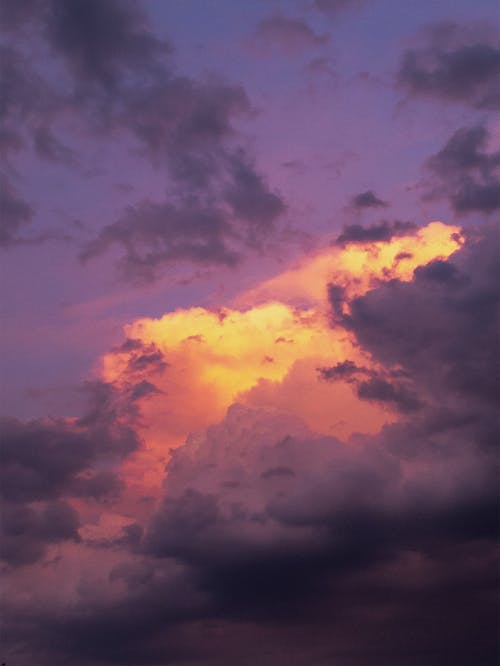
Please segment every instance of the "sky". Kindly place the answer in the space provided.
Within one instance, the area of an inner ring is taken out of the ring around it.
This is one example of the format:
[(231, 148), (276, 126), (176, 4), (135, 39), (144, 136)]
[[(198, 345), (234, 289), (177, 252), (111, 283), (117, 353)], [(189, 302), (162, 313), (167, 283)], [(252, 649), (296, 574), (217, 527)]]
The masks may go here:
[(3, 0), (1, 7), (0, 246), (1, 357), (0, 361), (2, 660), (10, 666), (251, 666), (493, 666), (498, 663), (499, 360), (500, 60), (497, 0), (406, 0)]

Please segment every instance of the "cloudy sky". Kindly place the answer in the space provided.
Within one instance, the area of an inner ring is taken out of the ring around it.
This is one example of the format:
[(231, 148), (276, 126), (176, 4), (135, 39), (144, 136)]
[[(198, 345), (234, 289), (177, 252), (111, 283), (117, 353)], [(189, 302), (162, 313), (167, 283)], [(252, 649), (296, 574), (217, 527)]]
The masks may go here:
[(498, 437), (499, 361), (500, 59), (497, 0), (3, 0), (0, 114), (1, 372), (3, 641), (1, 660), (10, 666), (254, 666), (493, 666), (498, 663)]

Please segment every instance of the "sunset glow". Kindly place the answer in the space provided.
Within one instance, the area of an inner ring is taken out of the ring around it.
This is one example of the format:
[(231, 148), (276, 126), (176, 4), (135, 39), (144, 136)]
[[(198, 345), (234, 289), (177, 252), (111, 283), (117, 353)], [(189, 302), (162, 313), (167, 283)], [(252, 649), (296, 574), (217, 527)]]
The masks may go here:
[(499, 483), (500, 147), (499, 139), (500, 61), (497, 0), (254, 0), (2, 0), (0, 59), (0, 243), (1, 261), (0, 538), (2, 666), (498, 666)]

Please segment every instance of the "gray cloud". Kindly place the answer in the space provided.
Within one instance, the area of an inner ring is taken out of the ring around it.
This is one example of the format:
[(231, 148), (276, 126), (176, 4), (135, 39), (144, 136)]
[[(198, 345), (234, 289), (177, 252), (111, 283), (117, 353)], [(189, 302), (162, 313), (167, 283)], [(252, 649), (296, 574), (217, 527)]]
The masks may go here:
[(381, 242), (387, 242), (395, 237), (408, 235), (414, 232), (418, 226), (415, 223), (396, 220), (392, 222), (384, 221), (370, 225), (350, 224), (344, 226), (342, 232), (337, 238), (335, 242), (340, 245), (351, 243)]
[(77, 512), (65, 501), (48, 502), (41, 508), (15, 504), (4, 503), (2, 507), (2, 515), (0, 556), (4, 561), (13, 566), (19, 566), (32, 564), (43, 557), (49, 544), (69, 540), (79, 542), (78, 528), (79, 521)]
[(432, 185), (429, 185), (428, 197), (446, 197), (457, 214), (464, 214), (472, 212), (491, 213), (500, 208), (500, 152), (487, 152), (488, 130), (481, 125), (471, 127), (464, 127), (456, 131), (441, 150), (427, 160), (425, 167), (433, 177)]
[[(98, 233), (80, 252), (85, 261), (117, 244), (125, 250), (119, 262), (123, 275), (137, 282), (155, 279), (165, 265), (179, 260), (205, 264), (234, 265), (244, 252), (258, 248), (263, 237), (276, 233), (276, 221), (286, 209), (281, 197), (270, 189), (264, 177), (256, 168), (251, 157), (238, 143), (234, 122), (237, 117), (250, 112), (251, 108), (243, 87), (212, 79), (199, 81), (177, 74), (170, 64), (170, 45), (155, 36), (139, 3), (112, 0), (64, 3), (59, 0), (32, 1), (18, 5), (8, 2), (6, 26), (13, 36), (3, 61), (5, 95), (3, 103), (3, 115), (12, 122), (6, 125), (3, 144), (14, 153), (20, 146), (32, 144), (39, 158), (72, 166), (77, 164), (74, 151), (59, 136), (64, 118), (74, 118), (96, 139), (105, 140), (118, 133), (138, 145), (143, 156), (165, 172), (169, 195), (168, 201), (139, 201)], [(49, 83), (20, 52), (29, 32), (29, 39), (38, 39), (50, 49), (55, 64), (64, 66), (67, 79)]]
[[(79, 516), (63, 499), (70, 497), (83, 497), (96, 500), (119, 495), (123, 485), (115, 471), (99, 469), (99, 464), (117, 462), (138, 448), (139, 441), (130, 421), (136, 415), (129, 394), (120, 395), (109, 385), (97, 383), (86, 387), (90, 399), (87, 412), (77, 422), (64, 419), (44, 419), (25, 421), (2, 417), (0, 424), (0, 441), (2, 462), (0, 492), (4, 509), (11, 518), (4, 525), (6, 544), (4, 555), (8, 563), (15, 565), (29, 564), (44, 556), (47, 543), (76, 537)], [(23, 518), (15, 528), (16, 517)]]
[(484, 30), (476, 29), (472, 26), (449, 23), (441, 23), (428, 28), (425, 34), (425, 42), (422, 48), (409, 50), (404, 54), (398, 74), (398, 84), (412, 96), (433, 98), (447, 102), (458, 102), (484, 109), (494, 109), (500, 106), (500, 50), (495, 40), (488, 40)]
[(358, 209), (376, 207), (385, 207), (389, 204), (379, 198), (371, 189), (367, 191), (363, 192), (356, 195), (351, 199), (351, 206)]
[(223, 213), (219, 210), (199, 208), (195, 206), (180, 209), (170, 204), (156, 204), (146, 201), (141, 204), (129, 208), (121, 219), (105, 228), (98, 237), (84, 248), (81, 256), (84, 261), (107, 250), (113, 244), (119, 244), (124, 248), (125, 254), (120, 266), (123, 275), (128, 278), (141, 281), (151, 281), (157, 276), (159, 268), (169, 262), (190, 261), (209, 264), (216, 263), (231, 266), (237, 262), (239, 256), (229, 247), (227, 239), (231, 234), (229, 223)]

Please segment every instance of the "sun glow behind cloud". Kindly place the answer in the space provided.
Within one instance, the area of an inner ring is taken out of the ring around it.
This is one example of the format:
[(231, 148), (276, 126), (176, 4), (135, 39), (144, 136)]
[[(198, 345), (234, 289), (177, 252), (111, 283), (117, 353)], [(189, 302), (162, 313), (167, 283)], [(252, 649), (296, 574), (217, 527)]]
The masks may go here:
[[(254, 406), (273, 408), (299, 416), (316, 432), (337, 436), (345, 442), (353, 432), (373, 433), (397, 417), (392, 411), (378, 403), (361, 400), (348, 382), (326, 383), (318, 377), (318, 368), (348, 360), (369, 368), (374, 366), (370, 358), (360, 349), (351, 333), (341, 326), (332, 325), (327, 294), (328, 283), (343, 287), (347, 301), (364, 293), (378, 283), (392, 279), (411, 280), (415, 268), (435, 259), (444, 259), (460, 247), (460, 228), (434, 221), (414, 234), (389, 241), (333, 246), (237, 297), (231, 306), (216, 311), (198, 307), (169, 312), (159, 319), (141, 318), (126, 326), (125, 335), (132, 344), (107, 354), (102, 361), (102, 378), (122, 389), (142, 381), (156, 387), (139, 400), (142, 417), (140, 431), (145, 446), (126, 462), (123, 471), (129, 482), (154, 494), (161, 486), (170, 449), (182, 444), (189, 433), (199, 431), (221, 420), (230, 405), (237, 402)], [(133, 362), (133, 345), (156, 351), (145, 357), (148, 362)]]

